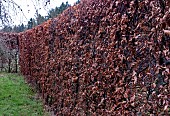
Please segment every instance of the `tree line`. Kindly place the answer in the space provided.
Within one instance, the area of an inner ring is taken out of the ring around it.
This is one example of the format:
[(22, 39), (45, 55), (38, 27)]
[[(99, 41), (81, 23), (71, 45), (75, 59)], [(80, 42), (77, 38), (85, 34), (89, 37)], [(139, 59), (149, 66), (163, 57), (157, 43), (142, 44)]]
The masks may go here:
[[(12, 27), (13, 26), (4, 26), (0, 31), (3, 32), (14, 32), (18, 33), (24, 31), (28, 29), (31, 29), (36, 26), (39, 25), (44, 22), (50, 19), (51, 18), (53, 18), (60, 14), (66, 9), (71, 6), (68, 2), (64, 3), (63, 1), (62, 3), (58, 8), (57, 6), (54, 8), (48, 11), (48, 14), (46, 16), (42, 16), (42, 15), (37, 13), (35, 18), (30, 18), (26, 25), (23, 24), (23, 23), (19, 25), (16, 25)], [(76, 4), (80, 2), (80, 0), (78, 0), (76, 3)]]

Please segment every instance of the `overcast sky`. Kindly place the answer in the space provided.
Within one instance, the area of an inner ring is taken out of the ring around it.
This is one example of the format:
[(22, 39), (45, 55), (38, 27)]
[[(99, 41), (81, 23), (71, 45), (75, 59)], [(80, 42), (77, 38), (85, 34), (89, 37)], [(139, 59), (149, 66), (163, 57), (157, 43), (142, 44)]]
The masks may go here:
[[(41, 1), (41, 2), (37, 2), (39, 1), (37, 0), (13, 0), (22, 8), (23, 12), (23, 13), (20, 11), (18, 11), (17, 16), (14, 14), (16, 16), (13, 16), (14, 18), (13, 17), (14, 21), (14, 25), (17, 25), (22, 23), (27, 24), (27, 23), (30, 18), (34, 18), (35, 17), (36, 9), (38, 9), (39, 14), (44, 15), (42, 16), (46, 16), (48, 11), (51, 9), (57, 7), (55, 6), (60, 6), (63, 1), (64, 3), (68, 1), (69, 4), (73, 5), (77, 0), (50, 0), (50, 5), (49, 3), (46, 7), (45, 4), (45, 2), (42, 2), (43, 0), (38, 0)], [(22, 15), (24, 14), (25, 16)]]

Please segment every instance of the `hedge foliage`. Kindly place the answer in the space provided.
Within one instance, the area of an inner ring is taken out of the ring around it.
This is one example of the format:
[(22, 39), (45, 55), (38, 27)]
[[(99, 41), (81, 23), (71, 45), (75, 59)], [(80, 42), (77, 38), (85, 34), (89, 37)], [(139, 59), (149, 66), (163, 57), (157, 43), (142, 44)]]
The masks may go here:
[(105, 115), (112, 116), (133, 115), (169, 115), (169, 110), (170, 76), (169, 70), (170, 56), (170, 37), (164, 33), (163, 29), (168, 29), (170, 22), (170, 17), (168, 1), (154, 0), (83, 0), (80, 3), (67, 9), (60, 15), (30, 30), (19, 34), (20, 63), (21, 67), (21, 71), (27, 78), (29, 82), (36, 86), (42, 95), (46, 103), (54, 110), (56, 115)]

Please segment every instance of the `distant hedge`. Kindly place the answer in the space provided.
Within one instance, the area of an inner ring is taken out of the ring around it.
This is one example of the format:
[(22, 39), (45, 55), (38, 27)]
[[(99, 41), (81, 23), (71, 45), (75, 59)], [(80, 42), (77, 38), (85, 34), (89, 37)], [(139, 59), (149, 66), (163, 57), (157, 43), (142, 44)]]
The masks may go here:
[(18, 34), (14, 33), (4, 33), (0, 32), (0, 71), (5, 71), (10, 73), (12, 72), (16, 72), (17, 74), (18, 70), (18, 42), (19, 44), (18, 39)]
[(163, 30), (168, 29), (170, 16), (168, 2), (157, 0), (82, 0), (80, 3), (65, 10), (61, 15), (42, 24), (32, 29), (19, 34), (20, 65), (22, 74), (26, 76), (29, 82), (33, 84), (39, 90), (43, 97), (46, 104), (50, 106), (56, 115), (82, 115), (80, 116), (87, 115), (119, 116), (126, 115), (169, 115), (170, 111), (169, 105), (170, 75), (169, 71), (170, 49), (170, 39), (169, 35), (166, 35)]

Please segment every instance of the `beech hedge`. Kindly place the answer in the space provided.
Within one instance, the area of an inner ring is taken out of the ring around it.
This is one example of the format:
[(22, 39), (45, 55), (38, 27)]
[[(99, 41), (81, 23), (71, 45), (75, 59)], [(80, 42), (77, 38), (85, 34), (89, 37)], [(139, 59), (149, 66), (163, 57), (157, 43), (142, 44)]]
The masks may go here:
[(30, 30), (18, 34), (19, 42), (21, 73), (27, 77), (28, 82), (34, 85), (41, 94), (46, 104), (50, 106), (56, 115), (82, 115), (80, 116), (89, 115), (117, 116), (128, 115), (136, 116), (147, 115), (169, 115), (170, 110), (169, 106), (170, 80), (169, 66), (170, 62), (170, 36), (164, 32), (169, 29), (170, 23), (170, 15), (169, 2), (160, 0), (83, 0), (78, 4), (70, 7), (57, 17), (46, 22)]

